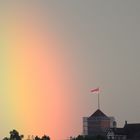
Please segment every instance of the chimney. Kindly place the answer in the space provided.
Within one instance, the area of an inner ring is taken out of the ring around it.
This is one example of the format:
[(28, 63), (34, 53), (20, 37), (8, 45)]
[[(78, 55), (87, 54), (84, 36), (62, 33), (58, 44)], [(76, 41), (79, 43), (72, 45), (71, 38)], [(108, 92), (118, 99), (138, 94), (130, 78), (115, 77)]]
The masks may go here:
[(127, 121), (125, 119), (125, 125), (127, 125)]

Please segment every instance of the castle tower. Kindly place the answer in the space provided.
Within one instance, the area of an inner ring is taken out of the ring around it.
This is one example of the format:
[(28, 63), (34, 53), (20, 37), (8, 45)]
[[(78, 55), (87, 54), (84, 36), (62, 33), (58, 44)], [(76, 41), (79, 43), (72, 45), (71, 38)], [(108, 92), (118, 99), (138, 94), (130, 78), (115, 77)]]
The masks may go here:
[(105, 135), (107, 130), (112, 127), (112, 121), (114, 121), (115, 119), (112, 120), (112, 117), (109, 117), (103, 113), (100, 109), (98, 109), (89, 117), (84, 117), (83, 120), (83, 135)]

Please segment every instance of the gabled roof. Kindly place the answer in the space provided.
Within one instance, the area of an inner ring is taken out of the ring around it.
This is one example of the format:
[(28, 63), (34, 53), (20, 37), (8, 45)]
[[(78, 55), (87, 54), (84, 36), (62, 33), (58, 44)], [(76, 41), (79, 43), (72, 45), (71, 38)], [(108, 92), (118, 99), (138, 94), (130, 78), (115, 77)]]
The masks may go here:
[(112, 132), (116, 135), (126, 135), (126, 133), (124, 129), (125, 128), (110, 128), (108, 132)]
[(106, 115), (99, 109), (98, 109), (88, 118), (92, 118), (101, 117), (108, 118), (107, 115)]
[(112, 132), (116, 135), (126, 135), (128, 139), (140, 140), (140, 123), (136, 123), (132, 124), (124, 124), (126, 125), (122, 128), (110, 128), (107, 133), (107, 134), (111, 132)]

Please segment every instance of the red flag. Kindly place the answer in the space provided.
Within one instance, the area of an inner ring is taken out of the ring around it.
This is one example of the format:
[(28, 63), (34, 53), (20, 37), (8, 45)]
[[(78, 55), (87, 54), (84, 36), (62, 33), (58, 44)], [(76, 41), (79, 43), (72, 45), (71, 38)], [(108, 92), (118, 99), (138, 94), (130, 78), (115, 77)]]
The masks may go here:
[(92, 89), (91, 92), (97, 92), (95, 93), (99, 92), (99, 88), (95, 88), (97, 89)]

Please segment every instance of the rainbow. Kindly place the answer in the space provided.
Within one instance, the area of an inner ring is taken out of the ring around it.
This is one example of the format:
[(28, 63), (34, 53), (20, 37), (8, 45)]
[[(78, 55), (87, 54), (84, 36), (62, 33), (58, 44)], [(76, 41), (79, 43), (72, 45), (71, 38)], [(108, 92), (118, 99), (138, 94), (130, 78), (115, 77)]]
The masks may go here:
[(58, 120), (62, 120), (66, 123), (65, 117), (68, 107), (64, 106), (67, 95), (63, 94), (66, 92), (66, 85), (64, 81), (64, 72), (66, 76), (66, 74), (64, 69), (65, 63), (60, 52), (55, 51), (55, 46), (59, 46), (58, 41), (49, 31), (44, 33), (38, 29), (40, 29), (38, 23), (35, 24), (35, 21), (31, 19), (26, 19), (26, 20), (10, 17), (7, 16), (6, 20), (2, 23), (0, 37), (1, 35), (0, 54), (0, 105), (0, 118), (1, 126), (0, 131), (2, 137), (7, 136), (10, 130), (15, 129), (26, 135), (38, 135), (40, 136), (46, 134), (46, 133), (54, 139), (55, 139), (64, 133), (64, 131), (55, 128), (63, 126), (63, 122), (59, 122)]

